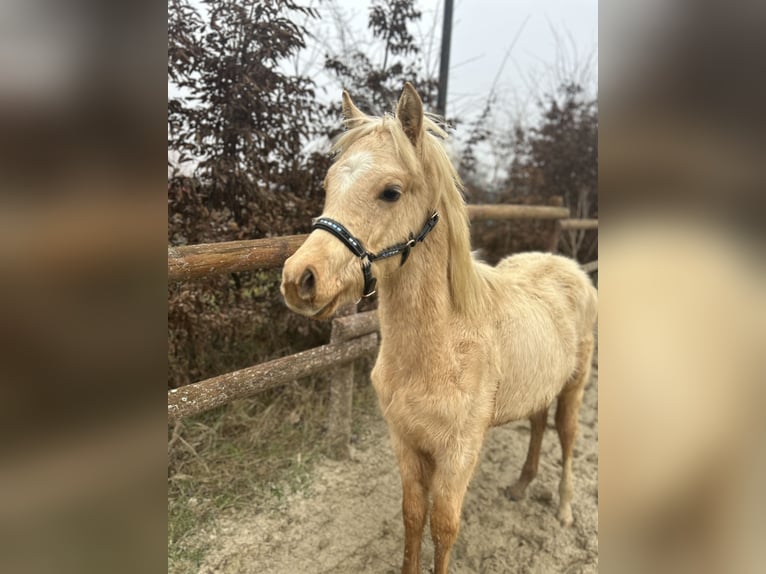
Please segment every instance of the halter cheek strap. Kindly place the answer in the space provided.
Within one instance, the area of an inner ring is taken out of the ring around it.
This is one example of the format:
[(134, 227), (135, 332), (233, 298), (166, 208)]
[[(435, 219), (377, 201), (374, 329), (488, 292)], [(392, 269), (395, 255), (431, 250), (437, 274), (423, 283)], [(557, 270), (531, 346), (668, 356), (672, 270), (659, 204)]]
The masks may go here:
[(322, 217), (315, 219), (312, 225), (312, 229), (321, 229), (330, 233), (340, 240), (355, 256), (361, 259), (364, 284), (363, 297), (369, 297), (375, 293), (377, 280), (372, 274), (371, 263), (374, 261), (387, 258), (401, 254), (400, 266), (404, 264), (409, 256), (412, 247), (423, 241), (437, 223), (439, 219), (438, 211), (434, 213), (428, 218), (417, 236), (410, 233), (408, 240), (388, 247), (376, 254), (366, 250), (361, 242), (342, 224), (330, 218)]

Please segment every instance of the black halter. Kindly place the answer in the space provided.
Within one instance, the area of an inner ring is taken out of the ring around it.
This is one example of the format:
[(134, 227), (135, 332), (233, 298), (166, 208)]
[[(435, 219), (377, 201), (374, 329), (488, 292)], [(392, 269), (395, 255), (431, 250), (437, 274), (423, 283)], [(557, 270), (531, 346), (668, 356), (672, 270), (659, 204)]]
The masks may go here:
[(353, 254), (361, 259), (364, 278), (364, 286), (363, 297), (369, 297), (375, 293), (377, 280), (372, 274), (371, 263), (374, 261), (391, 257), (401, 253), (401, 259), (400, 266), (406, 262), (412, 247), (423, 241), (428, 234), (435, 226), (439, 219), (439, 212), (434, 212), (426, 221), (418, 235), (414, 236), (411, 232), (407, 241), (390, 246), (376, 254), (367, 251), (359, 240), (351, 234), (349, 230), (339, 222), (329, 218), (321, 217), (314, 220), (312, 229), (322, 229), (337, 237)]

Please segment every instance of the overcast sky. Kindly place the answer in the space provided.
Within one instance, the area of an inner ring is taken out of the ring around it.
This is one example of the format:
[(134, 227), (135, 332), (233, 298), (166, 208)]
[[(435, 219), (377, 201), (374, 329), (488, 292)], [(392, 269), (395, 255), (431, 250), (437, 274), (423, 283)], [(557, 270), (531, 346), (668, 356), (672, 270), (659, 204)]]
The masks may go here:
[[(586, 85), (590, 94), (595, 96), (597, 83), (598, 0), (455, 0), (447, 107), (449, 115), (468, 116), (473, 109), (481, 109), (493, 85), (508, 114), (515, 115), (531, 112), (537, 97), (553, 88), (563, 78), (576, 78)], [(331, 22), (336, 15), (331, 5), (340, 6), (343, 17), (357, 33), (354, 39), (363, 42), (368, 36), (365, 32), (370, 2), (366, 0), (335, 0), (331, 2), (314, 2), (322, 16), (321, 23), (310, 24), (321, 30), (320, 37), (329, 38), (338, 32)], [(415, 32), (416, 39), (420, 39), (424, 60), (437, 75), (443, 12), (443, 0), (418, 0), (423, 14), (420, 29)]]
[[(480, 111), (493, 87), (501, 105), (498, 112), (515, 121), (535, 113), (535, 100), (543, 94), (551, 92), (562, 79), (578, 79), (593, 97), (597, 91), (598, 0), (455, 0), (447, 107), (447, 114), (467, 119), (475, 111)], [(306, 73), (318, 81), (320, 96), (337, 98), (337, 85), (323, 85), (321, 70), (325, 52), (338, 49), (339, 20), (343, 21), (349, 43), (363, 43), (370, 38), (366, 27), (371, 0), (305, 0), (304, 4), (316, 8), (320, 14), (320, 20), (306, 19), (305, 24), (317, 39), (301, 55), (298, 72)], [(423, 49), (422, 56), (433, 76), (438, 75), (440, 42), (443, 18), (443, 0), (417, 0), (424, 17), (414, 35)], [(178, 93), (174, 86), (168, 85), (171, 96)]]

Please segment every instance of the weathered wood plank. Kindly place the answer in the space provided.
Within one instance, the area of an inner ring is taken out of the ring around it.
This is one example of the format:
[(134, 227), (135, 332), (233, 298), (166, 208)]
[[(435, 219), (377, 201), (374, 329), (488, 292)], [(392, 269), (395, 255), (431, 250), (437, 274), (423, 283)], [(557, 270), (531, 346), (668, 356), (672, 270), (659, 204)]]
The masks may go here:
[[(290, 236), (174, 247), (168, 248), (168, 281), (191, 280), (213, 275), (262, 269), (272, 269), (281, 267), (286, 259), (302, 245), (308, 235)], [(570, 228), (562, 225), (562, 229), (579, 229), (577, 221), (587, 221), (585, 228), (591, 229), (594, 220), (569, 220), (569, 211), (566, 207), (546, 206), (516, 205), (467, 205), (469, 215), (472, 220), (539, 219), (564, 219), (570, 222)]]
[(558, 253), (558, 246), (560, 239), (562, 229), (559, 221), (554, 222), (553, 228), (550, 235), (547, 247), (547, 251), (554, 253)]
[(378, 344), (378, 334), (372, 334), (343, 343), (329, 344), (240, 370), (168, 391), (168, 420), (171, 424), (179, 419), (206, 411), (228, 403), (236, 399), (246, 397), (300, 378), (318, 373), (328, 368), (344, 364), (362, 356), (375, 352)]
[(598, 260), (595, 260), (581, 265), (582, 269), (587, 273), (591, 273), (595, 271), (598, 271)]
[(168, 281), (175, 281), (197, 279), (205, 276), (263, 269), (272, 269), (281, 267), (286, 259), (300, 247), (308, 236), (304, 235), (289, 236), (207, 244), (172, 247), (168, 247)]
[[(347, 459), (350, 455), (350, 447), (354, 378), (354, 362), (349, 362), (328, 372), (327, 376), (330, 378), (330, 394), (328, 406), (328, 454), (333, 458), (340, 460)], [(349, 321), (357, 316), (357, 307), (354, 303), (338, 310), (338, 314), (334, 320), (330, 340), (331, 344), (338, 344), (349, 340), (343, 337), (344, 333), (338, 329), (344, 319), (346, 324), (354, 324)]]
[(598, 219), (564, 219), (560, 221), (561, 229), (564, 230), (589, 230), (598, 229)]
[(354, 314), (342, 317), (338, 317), (333, 321), (332, 338), (333, 342), (342, 342), (375, 332), (379, 330), (379, 322), (376, 309), (362, 313)]
[(499, 204), (495, 205), (491, 204), (483, 204), (479, 205), (467, 205), (470, 218), (475, 221), (481, 220), (528, 219), (557, 219), (568, 218), (570, 215), (569, 209), (565, 207), (547, 206), (519, 205)]

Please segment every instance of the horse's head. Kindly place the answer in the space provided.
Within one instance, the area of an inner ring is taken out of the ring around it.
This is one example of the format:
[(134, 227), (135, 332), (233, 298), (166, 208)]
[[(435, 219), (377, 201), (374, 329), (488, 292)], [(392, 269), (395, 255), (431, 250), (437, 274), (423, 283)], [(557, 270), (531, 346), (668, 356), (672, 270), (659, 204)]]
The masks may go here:
[[(343, 93), (343, 112), (348, 130), (336, 142), (337, 159), (328, 171), (324, 184), (326, 192), (324, 212), (316, 221), (314, 230), (298, 251), (285, 262), (281, 290), (288, 307), (301, 314), (320, 319), (329, 318), (342, 304), (355, 301), (374, 290), (374, 277), (384, 277), (394, 272), (409, 253), (407, 242), (421, 234), (428, 224), (436, 199), (425, 183), (421, 154), (424, 135), (424, 114), (421, 99), (411, 84), (407, 83), (398, 102), (395, 117), (376, 118), (365, 115), (353, 103), (347, 92)], [(397, 248), (401, 250), (389, 257), (389, 248)]]

